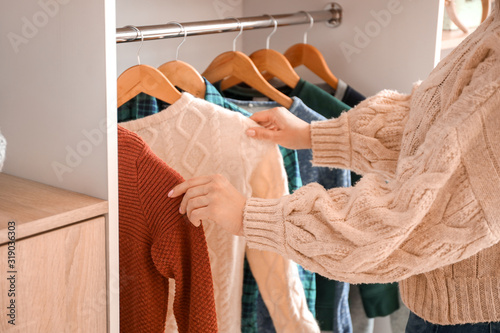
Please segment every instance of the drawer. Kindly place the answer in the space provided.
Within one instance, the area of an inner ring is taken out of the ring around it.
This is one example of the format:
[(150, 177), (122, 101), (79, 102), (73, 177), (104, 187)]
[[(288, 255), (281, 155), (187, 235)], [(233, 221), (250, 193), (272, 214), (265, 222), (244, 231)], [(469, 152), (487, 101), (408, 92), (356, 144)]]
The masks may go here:
[[(45, 332), (49, 333), (78, 332), (106, 332), (106, 277), (105, 218), (101, 216), (16, 241), (14, 251), (15, 259), (14, 270), (7, 266), (9, 251), (9, 244), (0, 245), (0, 262), (3, 262), (0, 278), (1, 301), (0, 332)], [(7, 322), (15, 318), (15, 326)]]

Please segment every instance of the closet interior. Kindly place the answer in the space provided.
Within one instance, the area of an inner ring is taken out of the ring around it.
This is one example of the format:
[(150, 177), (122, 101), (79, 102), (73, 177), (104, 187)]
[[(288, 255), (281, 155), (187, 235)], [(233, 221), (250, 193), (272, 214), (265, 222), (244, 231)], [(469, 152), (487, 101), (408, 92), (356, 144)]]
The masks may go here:
[[(0, 130), (7, 140), (6, 160), (0, 178), (0, 255), (7, 257), (9, 222), (15, 221), (19, 265), (16, 272), (19, 276), (16, 319), (34, 331), (74, 331), (74, 326), (86, 331), (119, 332), (117, 105), (117, 79), (121, 73), (138, 64), (138, 48), (144, 38), (139, 55), (141, 64), (156, 68), (171, 60), (183, 61), (202, 73), (217, 56), (226, 51), (233, 51), (233, 42), (241, 27), (243, 31), (236, 41), (235, 50), (248, 55), (265, 48), (267, 38), (275, 25), (269, 14), (278, 22), (268, 48), (283, 53), (291, 46), (301, 42), (307, 30), (307, 42), (320, 51), (333, 74), (368, 97), (384, 88), (410, 92), (413, 82), (425, 78), (440, 58), (444, 1), (425, 0), (419, 1), (402, 0), (338, 1), (338, 8), (329, 1), (195, 0), (182, 2), (171, 0), (151, 0), (139, 3), (132, 1), (31, 0), (19, 2), (9, 2), (0, 14), (0, 25), (4, 37), (0, 39), (1, 86), (0, 93)], [(68, 292), (57, 294), (23, 287), (21, 278), (55, 286), (67, 283)], [(27, 291), (36, 298), (61, 301), (69, 307), (65, 312), (50, 304), (34, 308), (25, 301)], [(303, 66), (295, 68), (299, 77), (316, 84), (325, 81)], [(37, 281), (33, 264), (47, 271), (47, 280)], [(0, 324), (1, 331), (9, 332), (14, 329), (3, 320)], [(40, 254), (44, 260), (31, 263), (34, 257), (21, 251)], [(210, 25), (207, 21), (217, 22), (210, 34), (200, 31)], [(309, 28), (310, 18), (300, 11), (311, 13), (315, 23)], [(11, 298), (2, 293), (1, 304), (7, 304)], [(51, 269), (59, 263), (66, 265), (67, 269)], [(7, 275), (8, 268), (2, 265), (2, 274)], [(83, 287), (90, 284), (94, 287), (83, 292)], [(185, 31), (187, 38), (178, 50)], [(90, 264), (89, 253), (95, 253)], [(90, 267), (98, 276), (88, 273)]]

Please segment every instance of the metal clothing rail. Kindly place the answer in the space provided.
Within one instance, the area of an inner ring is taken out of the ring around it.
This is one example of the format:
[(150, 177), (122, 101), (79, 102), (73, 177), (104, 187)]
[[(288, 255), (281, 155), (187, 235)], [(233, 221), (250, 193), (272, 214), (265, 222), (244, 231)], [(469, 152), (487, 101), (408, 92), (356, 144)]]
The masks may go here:
[[(246, 30), (269, 28), (274, 26), (274, 22), (269, 15), (261, 15), (263, 16), (246, 17), (238, 18), (240, 24), (233, 18), (205, 21), (181, 23), (185, 31), (187, 36), (191, 36), (239, 31), (241, 27)], [(135, 27), (142, 33), (144, 40), (151, 40), (169, 38), (183, 37), (184, 33), (178, 24), (172, 23), (171, 24), (144, 26), (139, 26)], [(341, 23), (342, 17), (342, 8), (336, 3), (331, 3), (326, 10), (306, 12), (312, 17), (314, 23), (319, 22), (327, 22), (328, 26), (335, 27)], [(278, 26), (286, 26), (291, 25), (306, 24), (311, 22), (309, 16), (304, 12), (298, 12), (287, 14), (277, 14), (272, 16), (276, 21)], [(142, 40), (140, 34), (130, 26), (116, 29), (116, 42), (121, 43), (138, 41)]]

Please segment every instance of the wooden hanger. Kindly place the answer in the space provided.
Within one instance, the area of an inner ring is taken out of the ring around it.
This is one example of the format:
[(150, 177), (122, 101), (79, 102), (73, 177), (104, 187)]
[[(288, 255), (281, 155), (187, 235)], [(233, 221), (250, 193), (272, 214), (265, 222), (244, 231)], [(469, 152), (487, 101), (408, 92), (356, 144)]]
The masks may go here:
[(216, 57), (203, 74), (210, 83), (219, 81), (226, 77), (233, 76), (257, 90), (274, 101), (287, 108), (291, 107), (293, 100), (276, 89), (268, 82), (264, 78), (255, 66), (250, 58), (244, 54), (238, 51), (228, 51)]
[(196, 69), (187, 63), (179, 60), (175, 60), (166, 63), (160, 66), (158, 70), (166, 76), (172, 83), (174, 85), (184, 91), (188, 92), (194, 96), (203, 99), (205, 96), (206, 90), (206, 86), (205, 82), (200, 74), (196, 70)]
[(313, 46), (308, 44), (300, 43), (292, 46), (286, 51), (284, 55), (288, 60), (293, 68), (303, 65), (317, 75), (329, 85), (336, 90), (338, 85), (338, 78), (335, 77), (329, 68), (323, 56), (319, 50)]
[(181, 94), (163, 74), (157, 69), (151, 66), (139, 64), (128, 69), (120, 75), (117, 81), (117, 86), (118, 108), (128, 101), (142, 92), (161, 100), (167, 103), (172, 104), (180, 98)]
[[(254, 64), (261, 73), (265, 72), (279, 79), (289, 87), (294, 88), (299, 82), (300, 78), (284, 55), (276, 51), (269, 48), (270, 38), (277, 30), (277, 21), (271, 16), (274, 22), (274, 29), (267, 38), (266, 43), (266, 48), (256, 51), (250, 55), (250, 58)], [(224, 90), (229, 88), (241, 82), (241, 80), (239, 80), (234, 77), (230, 77), (223, 80), (221, 84), (221, 89)]]
[(213, 83), (221, 80), (229, 76), (233, 76), (257, 90), (274, 101), (287, 108), (291, 107), (293, 100), (276, 89), (266, 81), (252, 61), (248, 56), (239, 51), (235, 51), (236, 45), (236, 39), (241, 35), (243, 28), (240, 22), (238, 21), (240, 25), (240, 32), (233, 41), (233, 51), (228, 51), (217, 56), (202, 74), (209, 82)]
[(187, 36), (187, 32), (181, 24), (177, 22), (168, 22), (179, 25), (184, 33), (184, 38), (177, 48), (176, 53), (176, 57), (174, 61), (169, 61), (158, 67), (158, 70), (166, 76), (172, 84), (184, 91), (188, 92), (194, 96), (202, 99), (205, 97), (206, 87), (205, 81), (196, 69), (188, 63), (178, 60), (179, 49), (185, 41)]
[[(313, 17), (308, 13), (304, 11), (304, 13), (310, 18), (310, 25), (304, 34), (304, 42), (291, 46), (284, 54), (284, 55), (290, 63), (293, 68), (303, 65), (317, 75), (324, 81), (329, 84), (332, 88), (336, 90), (338, 86), (338, 78), (335, 77), (329, 68), (324, 58), (324, 57), (318, 49), (311, 45), (307, 44), (307, 33), (312, 27), (314, 23)], [(270, 79), (271, 75), (265, 75), (266, 79)]]
[(117, 79), (117, 88), (118, 108), (137, 95), (142, 92), (168, 103), (172, 104), (180, 98), (181, 94), (159, 70), (151, 66), (140, 64), (140, 59), (139, 54), (143, 41), (142, 33), (136, 27), (132, 27), (139, 33), (141, 33), (141, 44), (138, 50), (137, 55), (139, 64), (132, 67), (124, 71)]

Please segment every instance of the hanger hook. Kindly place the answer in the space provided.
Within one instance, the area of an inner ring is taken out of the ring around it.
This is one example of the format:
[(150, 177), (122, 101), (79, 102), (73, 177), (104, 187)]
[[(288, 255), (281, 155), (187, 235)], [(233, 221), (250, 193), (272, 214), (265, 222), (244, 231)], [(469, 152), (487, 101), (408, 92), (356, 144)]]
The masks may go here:
[(300, 13), (305, 13), (308, 17), (310, 21), (310, 24), (308, 28), (304, 33), (303, 42), (305, 44), (307, 44), (307, 35), (309, 30), (313, 27), (314, 23), (314, 17), (313, 19), (312, 15), (305, 11), (300, 11)]
[(140, 56), (140, 51), (143, 45), (144, 39), (144, 37), (142, 31), (135, 26), (129, 25), (125, 27), (129, 27), (135, 30), (137, 34), (136, 37), (136, 38), (140, 36), (141, 38), (141, 43), (137, 51), (137, 56), (138, 64), (141, 65)]
[(176, 50), (176, 57), (175, 59), (177, 62), (179, 53), (180, 48), (186, 40), (187, 38), (187, 32), (183, 25), (178, 22), (174, 21), (171, 21), (166, 24), (175, 24), (179, 26), (181, 30), (180, 31), (180, 32), (184, 32), (184, 36), (182, 41), (178, 46)]
[(270, 17), (274, 25), (274, 28), (272, 32), (267, 36), (266, 41), (266, 49), (269, 49), (270, 42), (271, 36), (273, 36), (277, 30), (277, 21), (272, 15), (266, 14), (265, 15)]
[(243, 26), (241, 22), (238, 18), (233, 17), (229, 17), (225, 19), (232, 19), (236, 20), (240, 29), (239, 33), (238, 34), (234, 39), (233, 42), (233, 52), (237, 51), (236, 50), (236, 42), (238, 38), (239, 38), (243, 31)]

